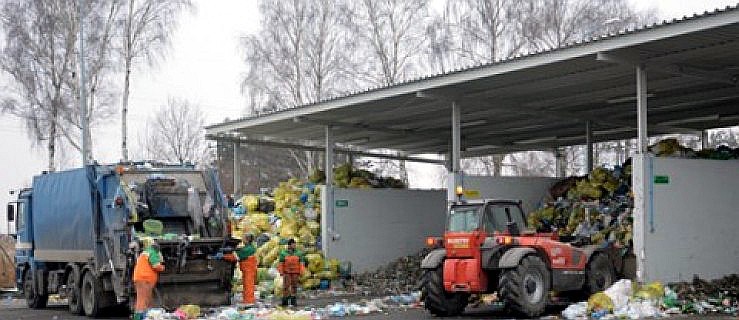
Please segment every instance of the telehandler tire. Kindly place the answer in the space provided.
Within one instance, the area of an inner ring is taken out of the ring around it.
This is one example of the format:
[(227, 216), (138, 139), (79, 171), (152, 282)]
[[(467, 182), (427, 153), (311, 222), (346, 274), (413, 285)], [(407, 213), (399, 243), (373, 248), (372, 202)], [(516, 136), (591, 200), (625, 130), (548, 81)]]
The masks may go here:
[(550, 280), (550, 273), (546, 265), (540, 257), (530, 255), (523, 258), (517, 267), (503, 271), (499, 279), (499, 293), (502, 300), (505, 301), (507, 308), (516, 313), (529, 318), (536, 317), (544, 313), (547, 302), (547, 298), (551, 287)]
[(445, 291), (443, 284), (443, 267), (440, 266), (435, 269), (429, 269), (425, 270), (422, 279), (422, 295), (425, 307), (432, 315), (443, 317), (460, 315), (464, 310), (468, 303), (469, 295), (464, 293), (449, 293)]
[(587, 266), (586, 274), (587, 278), (586, 285), (586, 289), (589, 294), (593, 294), (607, 289), (615, 282), (615, 276), (612, 264), (604, 254), (596, 254)]

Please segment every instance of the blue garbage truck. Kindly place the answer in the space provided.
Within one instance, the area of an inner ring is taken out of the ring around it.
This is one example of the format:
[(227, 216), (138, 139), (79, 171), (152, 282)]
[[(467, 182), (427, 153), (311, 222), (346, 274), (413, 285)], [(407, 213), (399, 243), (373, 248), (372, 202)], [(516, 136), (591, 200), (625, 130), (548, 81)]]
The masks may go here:
[[(144, 242), (155, 240), (160, 246), (166, 269), (160, 276), (154, 298), (154, 303), (171, 309), (183, 304), (221, 305), (230, 303), (233, 264), (212, 257), (237, 243), (230, 237), (227, 209), (215, 170), (201, 170), (191, 166), (153, 165), (149, 163), (129, 163), (124, 165), (91, 165), (76, 169), (42, 174), (34, 177), (30, 188), (20, 190), (15, 200), (8, 204), (8, 218), (15, 221), (17, 242), (15, 255), (17, 287), (21, 289), (30, 308), (44, 308), (51, 293), (67, 299), (70, 312), (95, 317), (108, 307), (134, 304), (135, 294), (132, 282), (133, 269), (138, 253), (143, 250)], [(153, 232), (144, 227), (152, 222), (164, 229)]]

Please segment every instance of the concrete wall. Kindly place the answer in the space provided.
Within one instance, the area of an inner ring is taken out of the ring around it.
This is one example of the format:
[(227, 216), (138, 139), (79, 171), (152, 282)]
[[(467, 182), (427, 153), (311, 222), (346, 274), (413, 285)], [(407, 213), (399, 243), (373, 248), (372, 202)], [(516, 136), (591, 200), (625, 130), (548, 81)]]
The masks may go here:
[(549, 189), (559, 179), (546, 177), (499, 177), (477, 176), (464, 176), (464, 184), (466, 188), (480, 191), (481, 197), (485, 198), (522, 200), (524, 212), (528, 213), (539, 207), (542, 199), (548, 195)]
[(329, 256), (352, 262), (354, 272), (370, 270), (385, 264), (399, 257), (418, 252), (425, 244), (426, 236), (442, 236), (445, 228), (446, 203), (444, 190), (356, 189), (337, 189), (333, 191), (335, 202), (348, 201), (347, 207), (334, 207), (334, 220), (332, 225), (330, 217), (326, 217), (322, 230), (330, 232), (326, 245)]
[[(322, 242), (325, 250), (330, 257), (352, 262), (354, 271), (370, 270), (383, 265), (399, 257), (415, 253), (425, 245), (426, 236), (442, 236), (445, 228), (446, 206), (446, 190), (356, 189), (343, 189), (335, 188), (334, 193), (334, 216), (326, 214), (326, 205), (322, 217)], [(467, 188), (479, 190), (483, 198), (522, 199), (526, 213), (535, 208), (547, 193), (549, 186), (557, 180), (550, 178), (484, 177), (476, 176), (465, 176), (464, 181)], [(336, 202), (347, 201), (347, 207), (336, 207)]]
[[(644, 263), (645, 281), (659, 280), (667, 282), (691, 280), (694, 274), (709, 279), (739, 272), (739, 161), (727, 161), (657, 158), (648, 157), (644, 161), (649, 179), (645, 181), (646, 195), (646, 210), (643, 218), (644, 246)], [(655, 175), (669, 178), (668, 183), (655, 183)], [(653, 195), (650, 200), (649, 193)]]

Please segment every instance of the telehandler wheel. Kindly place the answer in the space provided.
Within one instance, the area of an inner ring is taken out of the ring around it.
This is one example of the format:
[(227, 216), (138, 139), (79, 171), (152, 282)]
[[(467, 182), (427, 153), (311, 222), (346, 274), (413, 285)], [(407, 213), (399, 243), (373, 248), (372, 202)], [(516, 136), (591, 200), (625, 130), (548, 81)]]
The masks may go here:
[(443, 283), (443, 267), (440, 266), (435, 269), (429, 269), (425, 270), (422, 279), (422, 294), (425, 307), (431, 314), (442, 317), (449, 316), (453, 316), (461, 314), (467, 306), (469, 295), (465, 293), (447, 293), (444, 288)]
[(48, 295), (39, 295), (37, 291), (35, 291), (33, 286), (34, 280), (32, 269), (28, 269), (25, 273), (24, 279), (24, 283), (23, 287), (24, 295), (28, 307), (34, 309), (41, 309), (46, 307), (48, 299)]
[(529, 255), (531, 256), (524, 257), (516, 268), (505, 270), (501, 275), (499, 279), (499, 293), (501, 298), (505, 301), (508, 308), (517, 313), (527, 317), (535, 317), (540, 315), (544, 312), (547, 302), (547, 297), (550, 290), (550, 273), (545, 263), (537, 256)]
[(94, 275), (88, 271), (83, 276), (81, 291), (81, 300), (85, 315), (89, 317), (97, 317), (100, 313), (101, 309), (100, 304), (100, 300), (103, 298), (101, 285)]
[(82, 307), (80, 287), (73, 271), (67, 277), (66, 287), (67, 293), (68, 306), (71, 313), (79, 315), (83, 315), (84, 311)]
[(607, 289), (614, 283), (615, 277), (612, 264), (606, 256), (602, 254), (596, 254), (592, 259), (588, 265), (586, 273), (587, 276), (586, 289), (589, 294), (593, 294)]

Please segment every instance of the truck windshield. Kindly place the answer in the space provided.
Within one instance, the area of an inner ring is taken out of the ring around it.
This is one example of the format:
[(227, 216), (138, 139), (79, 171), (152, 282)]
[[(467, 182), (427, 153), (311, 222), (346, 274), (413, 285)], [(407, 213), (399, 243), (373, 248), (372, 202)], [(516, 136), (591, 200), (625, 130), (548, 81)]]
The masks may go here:
[(465, 206), (463, 207), (455, 207), (451, 209), (449, 217), (449, 225), (448, 230), (452, 232), (466, 232), (475, 230), (479, 228), (480, 218), (479, 219), (480, 206)]

